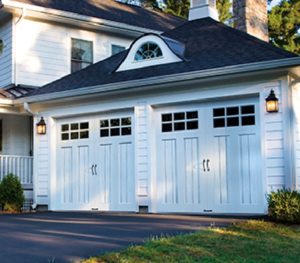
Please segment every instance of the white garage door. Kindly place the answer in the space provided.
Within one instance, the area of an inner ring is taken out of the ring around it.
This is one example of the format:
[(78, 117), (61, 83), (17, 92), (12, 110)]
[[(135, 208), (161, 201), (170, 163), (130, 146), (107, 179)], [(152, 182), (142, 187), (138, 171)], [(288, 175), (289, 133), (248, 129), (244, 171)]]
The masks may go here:
[(262, 185), (260, 144), (259, 142), (258, 109), (254, 99), (244, 103), (236, 102), (224, 104), (216, 103), (212, 106), (202, 106), (179, 108), (172, 108), (159, 110), (157, 118), (160, 122), (158, 130), (158, 166), (156, 182), (157, 200), (157, 212), (226, 213), (264, 213), (264, 198)]
[(132, 116), (130, 113), (123, 115), (114, 115), (89, 118), (66, 119), (58, 121), (58, 130), (57, 167), (56, 192), (55, 197), (57, 210), (89, 210), (112, 211), (136, 211), (134, 170)]

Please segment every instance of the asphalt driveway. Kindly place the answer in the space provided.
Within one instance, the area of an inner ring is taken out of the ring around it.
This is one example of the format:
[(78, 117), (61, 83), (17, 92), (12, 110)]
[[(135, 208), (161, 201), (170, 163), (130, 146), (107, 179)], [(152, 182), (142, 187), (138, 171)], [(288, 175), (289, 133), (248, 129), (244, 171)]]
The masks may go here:
[(31, 263), (40, 262), (53, 263), (60, 262), (78, 262), (82, 259), (91, 256), (95, 256), (108, 251), (119, 250), (133, 244), (139, 244), (153, 236), (170, 235), (194, 231), (211, 225), (222, 226), (232, 223), (235, 219), (225, 218), (226, 219), (195, 216), (155, 215), (123, 214), (89, 213), (77, 213), (73, 212), (63, 213), (48, 213), (27, 214), (19, 215), (0, 215), (0, 263), (13, 262)]

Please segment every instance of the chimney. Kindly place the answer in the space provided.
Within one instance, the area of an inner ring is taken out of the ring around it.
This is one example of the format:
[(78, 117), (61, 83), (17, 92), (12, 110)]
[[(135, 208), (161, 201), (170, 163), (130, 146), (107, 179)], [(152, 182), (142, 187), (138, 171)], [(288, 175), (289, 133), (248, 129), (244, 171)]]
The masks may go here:
[(269, 41), (268, 30), (267, 2), (266, 0), (233, 0), (234, 27), (239, 30), (243, 31), (258, 38), (267, 42)]
[(189, 12), (189, 21), (203, 18), (210, 17), (218, 21), (218, 13), (216, 7), (216, 0), (191, 0), (191, 6)]

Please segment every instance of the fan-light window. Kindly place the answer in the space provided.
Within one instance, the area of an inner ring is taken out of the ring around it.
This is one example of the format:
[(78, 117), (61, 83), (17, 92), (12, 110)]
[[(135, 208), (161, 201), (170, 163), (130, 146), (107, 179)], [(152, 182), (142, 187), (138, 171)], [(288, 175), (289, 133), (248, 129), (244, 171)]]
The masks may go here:
[(142, 44), (136, 53), (135, 56), (134, 60), (136, 61), (140, 61), (153, 59), (158, 58), (163, 56), (162, 50), (161, 49), (156, 43), (152, 42), (147, 42), (143, 44)]

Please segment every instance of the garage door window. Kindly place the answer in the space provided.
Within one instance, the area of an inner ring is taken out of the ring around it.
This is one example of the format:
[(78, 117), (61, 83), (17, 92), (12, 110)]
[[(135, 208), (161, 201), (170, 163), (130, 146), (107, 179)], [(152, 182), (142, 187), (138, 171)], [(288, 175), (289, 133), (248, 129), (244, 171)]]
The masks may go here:
[(169, 132), (178, 131), (191, 130), (198, 129), (198, 112), (196, 111), (190, 111), (188, 112), (187, 112), (165, 113), (161, 115), (162, 129), (162, 133)]
[(62, 124), (61, 127), (61, 140), (64, 141), (71, 140), (84, 139), (88, 139), (89, 137), (89, 123), (87, 122), (81, 122), (83, 123), (78, 123)]
[(127, 136), (132, 134), (132, 122), (131, 117), (126, 117), (124, 118), (120, 118), (106, 119), (100, 120), (100, 137), (108, 137), (123, 136)]
[(213, 110), (214, 128), (234, 127), (243, 126), (248, 126), (255, 125), (255, 106), (253, 105), (248, 105), (244, 106), (235, 106), (231, 107), (215, 108)]

